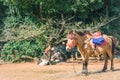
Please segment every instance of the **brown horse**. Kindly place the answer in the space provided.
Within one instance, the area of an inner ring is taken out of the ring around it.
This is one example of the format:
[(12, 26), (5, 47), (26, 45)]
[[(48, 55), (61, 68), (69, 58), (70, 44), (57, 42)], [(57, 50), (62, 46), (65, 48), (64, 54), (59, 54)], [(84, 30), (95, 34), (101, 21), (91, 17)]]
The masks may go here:
[[(70, 31), (68, 34), (67, 39), (66, 50), (68, 51), (74, 47), (77, 46), (79, 52), (80, 52), (83, 62), (83, 64), (82, 73), (86, 75), (88, 72), (87, 68), (88, 64), (89, 56), (93, 54), (94, 52), (93, 48), (92, 50), (91, 42), (89, 40), (88, 43), (84, 43), (86, 42), (84, 41), (88, 39), (85, 33), (76, 31)], [(105, 59), (104, 65), (102, 71), (102, 72), (106, 71), (107, 67), (108, 58), (107, 55), (108, 55), (111, 61), (111, 66), (110, 70), (113, 70), (113, 52), (114, 48), (113, 44), (114, 46), (112, 39), (106, 35), (104, 35), (104, 37), (107, 42), (105, 45), (97, 46), (96, 45), (97, 51), (97, 53), (102, 54), (104, 57), (104, 61)]]

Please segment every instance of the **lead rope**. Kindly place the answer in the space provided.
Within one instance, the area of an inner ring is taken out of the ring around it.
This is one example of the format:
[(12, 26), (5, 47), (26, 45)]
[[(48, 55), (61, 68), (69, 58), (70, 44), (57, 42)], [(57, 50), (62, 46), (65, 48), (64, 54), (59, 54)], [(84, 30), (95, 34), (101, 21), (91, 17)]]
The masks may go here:
[[(77, 72), (75, 68), (74, 59), (73, 55), (72, 57), (73, 61), (73, 67), (74, 73), (78, 73)], [(74, 54), (72, 51), (72, 55)]]
[(74, 61), (73, 63), (73, 67), (74, 73), (78, 73), (77, 72), (75, 68)]

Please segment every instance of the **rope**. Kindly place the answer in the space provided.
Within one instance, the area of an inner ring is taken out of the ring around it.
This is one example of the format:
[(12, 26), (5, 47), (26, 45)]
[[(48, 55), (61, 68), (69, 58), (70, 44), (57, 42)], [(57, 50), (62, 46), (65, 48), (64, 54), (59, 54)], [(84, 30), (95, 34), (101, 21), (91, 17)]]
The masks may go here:
[[(74, 73), (77, 73), (77, 70), (76, 72), (74, 61), (73, 57), (72, 55), (73, 63), (73, 67)], [(72, 54), (73, 56), (73, 51)]]
[(78, 73), (77, 72), (75, 68), (74, 61), (73, 63), (73, 67), (74, 73)]

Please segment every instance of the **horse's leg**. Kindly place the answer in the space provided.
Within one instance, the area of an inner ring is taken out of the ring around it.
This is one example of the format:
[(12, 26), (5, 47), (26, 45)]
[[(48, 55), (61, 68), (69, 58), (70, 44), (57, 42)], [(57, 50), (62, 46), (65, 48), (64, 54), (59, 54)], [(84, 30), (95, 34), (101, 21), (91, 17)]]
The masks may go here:
[(113, 55), (111, 51), (108, 55), (109, 55), (111, 61), (111, 65), (110, 70), (112, 71), (114, 69), (113, 64)]
[(115, 49), (115, 45), (113, 39), (111, 39), (112, 41), (112, 45), (111, 46), (109, 45), (110, 48), (108, 50), (108, 54), (110, 58), (111, 62), (111, 66), (110, 70), (113, 71), (114, 67), (113, 68), (114, 63), (113, 65), (114, 54), (113, 54)]
[(86, 60), (84, 60), (83, 63), (82, 73), (86, 75), (87, 75), (88, 71), (87, 69), (88, 61)]
[(104, 66), (102, 70), (102, 72), (105, 72), (107, 68), (108, 58), (106, 53), (103, 54), (104, 58), (105, 62), (104, 61)]
[(83, 62), (83, 66), (82, 73), (86, 75), (87, 75), (88, 71), (87, 66), (88, 66), (88, 62), (89, 58), (88, 60), (89, 56), (87, 53), (84, 57)]
[(113, 71), (114, 67), (113, 68), (114, 64), (113, 62), (114, 56), (115, 44), (113, 43), (113, 39), (112, 42), (112, 49), (108, 51), (110, 51), (111, 52), (107, 55), (109, 55), (111, 62), (111, 66), (110, 70)]
[(111, 60), (111, 66), (110, 70), (113, 71), (114, 67), (112, 66), (114, 66), (113, 61), (113, 57)]

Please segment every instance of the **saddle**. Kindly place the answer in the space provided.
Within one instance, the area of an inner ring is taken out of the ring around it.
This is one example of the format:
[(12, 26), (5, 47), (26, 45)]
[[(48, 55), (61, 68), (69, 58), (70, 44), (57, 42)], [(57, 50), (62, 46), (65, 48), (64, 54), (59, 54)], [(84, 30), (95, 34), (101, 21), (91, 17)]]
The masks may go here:
[(97, 31), (99, 32), (96, 32), (93, 34), (92, 43), (99, 46), (102, 45), (106, 44), (106, 40), (105, 39), (101, 33), (102, 32)]

